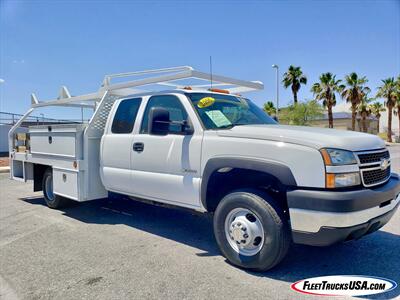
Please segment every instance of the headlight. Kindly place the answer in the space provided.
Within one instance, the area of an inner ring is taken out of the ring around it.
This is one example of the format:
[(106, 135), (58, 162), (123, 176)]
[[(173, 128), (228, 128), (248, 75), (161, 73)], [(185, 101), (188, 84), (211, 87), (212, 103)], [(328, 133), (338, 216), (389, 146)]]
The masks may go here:
[[(326, 181), (326, 188), (335, 188), (346, 187), (361, 185), (360, 172), (355, 172), (341, 173), (348, 171), (342, 170), (344, 171), (338, 170), (329, 172), (329, 168), (327, 166)], [(353, 165), (358, 163), (353, 152), (345, 150), (335, 149), (330, 148), (320, 149), (325, 165), (328, 166), (338, 166)]]
[(352, 173), (327, 173), (326, 176), (326, 187), (329, 188), (336, 188), (353, 186), (360, 185), (361, 183), (360, 176), (359, 172), (354, 172)]
[(353, 152), (345, 150), (334, 149), (328, 148), (324, 148), (326, 149), (321, 149), (320, 151), (323, 157), (325, 164), (326, 165), (331, 166), (344, 165), (357, 164), (357, 161), (353, 153)]

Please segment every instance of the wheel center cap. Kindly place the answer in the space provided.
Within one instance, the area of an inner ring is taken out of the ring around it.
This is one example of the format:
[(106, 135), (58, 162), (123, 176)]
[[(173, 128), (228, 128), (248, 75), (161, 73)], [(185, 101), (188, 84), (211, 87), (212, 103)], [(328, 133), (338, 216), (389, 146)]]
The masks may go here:
[(242, 239), (242, 233), (240, 228), (234, 228), (232, 232), (232, 234), (234, 238), (235, 241), (239, 241), (239, 243)]
[(244, 218), (238, 217), (231, 225), (231, 229), (230, 233), (231, 237), (238, 245), (242, 246), (246, 246), (251, 242), (252, 238), (252, 234), (248, 224), (247, 223)]

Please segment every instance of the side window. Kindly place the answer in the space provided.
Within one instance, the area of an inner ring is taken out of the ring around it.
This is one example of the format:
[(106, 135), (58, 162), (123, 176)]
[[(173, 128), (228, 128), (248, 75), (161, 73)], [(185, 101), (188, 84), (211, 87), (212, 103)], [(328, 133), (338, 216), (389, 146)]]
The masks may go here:
[(139, 107), (141, 103), (141, 98), (135, 98), (133, 99), (129, 99), (121, 101), (114, 116), (111, 131), (116, 134), (131, 133), (133, 129), (134, 124), (138, 111)]
[[(188, 116), (183, 106), (178, 98), (172, 95), (161, 95), (159, 96), (154, 96), (149, 99), (147, 106), (144, 113), (140, 133), (148, 133), (148, 121), (150, 109), (153, 107), (160, 107), (164, 108), (168, 110), (170, 114), (170, 121), (182, 121), (187, 120)], [(180, 124), (170, 124), (169, 129), (170, 133), (180, 133), (182, 128)]]

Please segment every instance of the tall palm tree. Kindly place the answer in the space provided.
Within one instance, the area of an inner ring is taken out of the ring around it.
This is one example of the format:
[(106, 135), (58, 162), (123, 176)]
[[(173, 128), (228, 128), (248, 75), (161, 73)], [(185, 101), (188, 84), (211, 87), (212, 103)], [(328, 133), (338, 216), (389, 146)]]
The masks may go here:
[(329, 72), (322, 74), (319, 78), (320, 82), (314, 83), (311, 89), (313, 93), (316, 100), (323, 100), (323, 106), (328, 109), (328, 120), (329, 128), (333, 128), (333, 114), (332, 109), (336, 104), (336, 98), (335, 93), (340, 93), (344, 89), (344, 85), (340, 84), (341, 80), (336, 80), (336, 76)]
[(393, 108), (395, 107), (396, 103), (396, 85), (395, 81), (393, 77), (382, 80), (383, 84), (379, 87), (376, 96), (377, 97), (385, 98), (386, 99), (385, 104), (388, 109), (388, 127), (387, 140), (388, 142), (392, 142), (392, 120)]
[(264, 102), (263, 109), (264, 111), (271, 116), (277, 115), (276, 114), (276, 109), (273, 102), (269, 101), (265, 103)]
[(367, 117), (371, 114), (370, 105), (369, 107), (368, 103), (375, 99), (371, 98), (368, 98), (368, 96), (369, 95), (365, 94), (357, 108), (358, 112), (361, 117), (362, 130), (363, 132), (367, 132), (367, 123), (366, 121)]
[[(396, 97), (396, 106), (394, 112), (393, 110), (394, 114), (395, 115), (398, 117), (399, 129), (398, 127), (399, 133), (400, 136), (400, 97), (398, 97), (397, 99)], [(400, 92), (399, 95), (400, 96)]]
[(379, 102), (375, 102), (369, 106), (369, 108), (371, 112), (377, 119), (377, 131), (379, 134), (380, 130), (380, 122), (381, 112), (383, 112), (387, 109), (385, 109), (383, 104)]
[(354, 72), (344, 77), (346, 85), (341, 94), (342, 98), (346, 100), (349, 103), (351, 103), (352, 117), (352, 130), (355, 131), (355, 124), (356, 120), (357, 108), (364, 96), (364, 95), (369, 93), (370, 89), (364, 85), (368, 82), (367, 77), (360, 77)]
[(307, 79), (305, 75), (303, 73), (300, 67), (296, 67), (292, 65), (290, 65), (287, 72), (284, 73), (282, 82), (285, 88), (288, 88), (290, 85), (292, 91), (294, 100), (294, 104), (297, 104), (298, 102), (297, 94), (300, 89), (302, 83), (303, 85), (307, 84)]

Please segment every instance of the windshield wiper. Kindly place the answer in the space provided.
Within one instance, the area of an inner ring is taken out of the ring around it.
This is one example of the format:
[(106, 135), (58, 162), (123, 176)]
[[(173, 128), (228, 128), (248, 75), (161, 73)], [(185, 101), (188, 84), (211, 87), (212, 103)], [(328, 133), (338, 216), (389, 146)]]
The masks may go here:
[(250, 124), (237, 123), (239, 124), (234, 124), (226, 125), (216, 128), (217, 129), (230, 129), (236, 126), (248, 125)]

